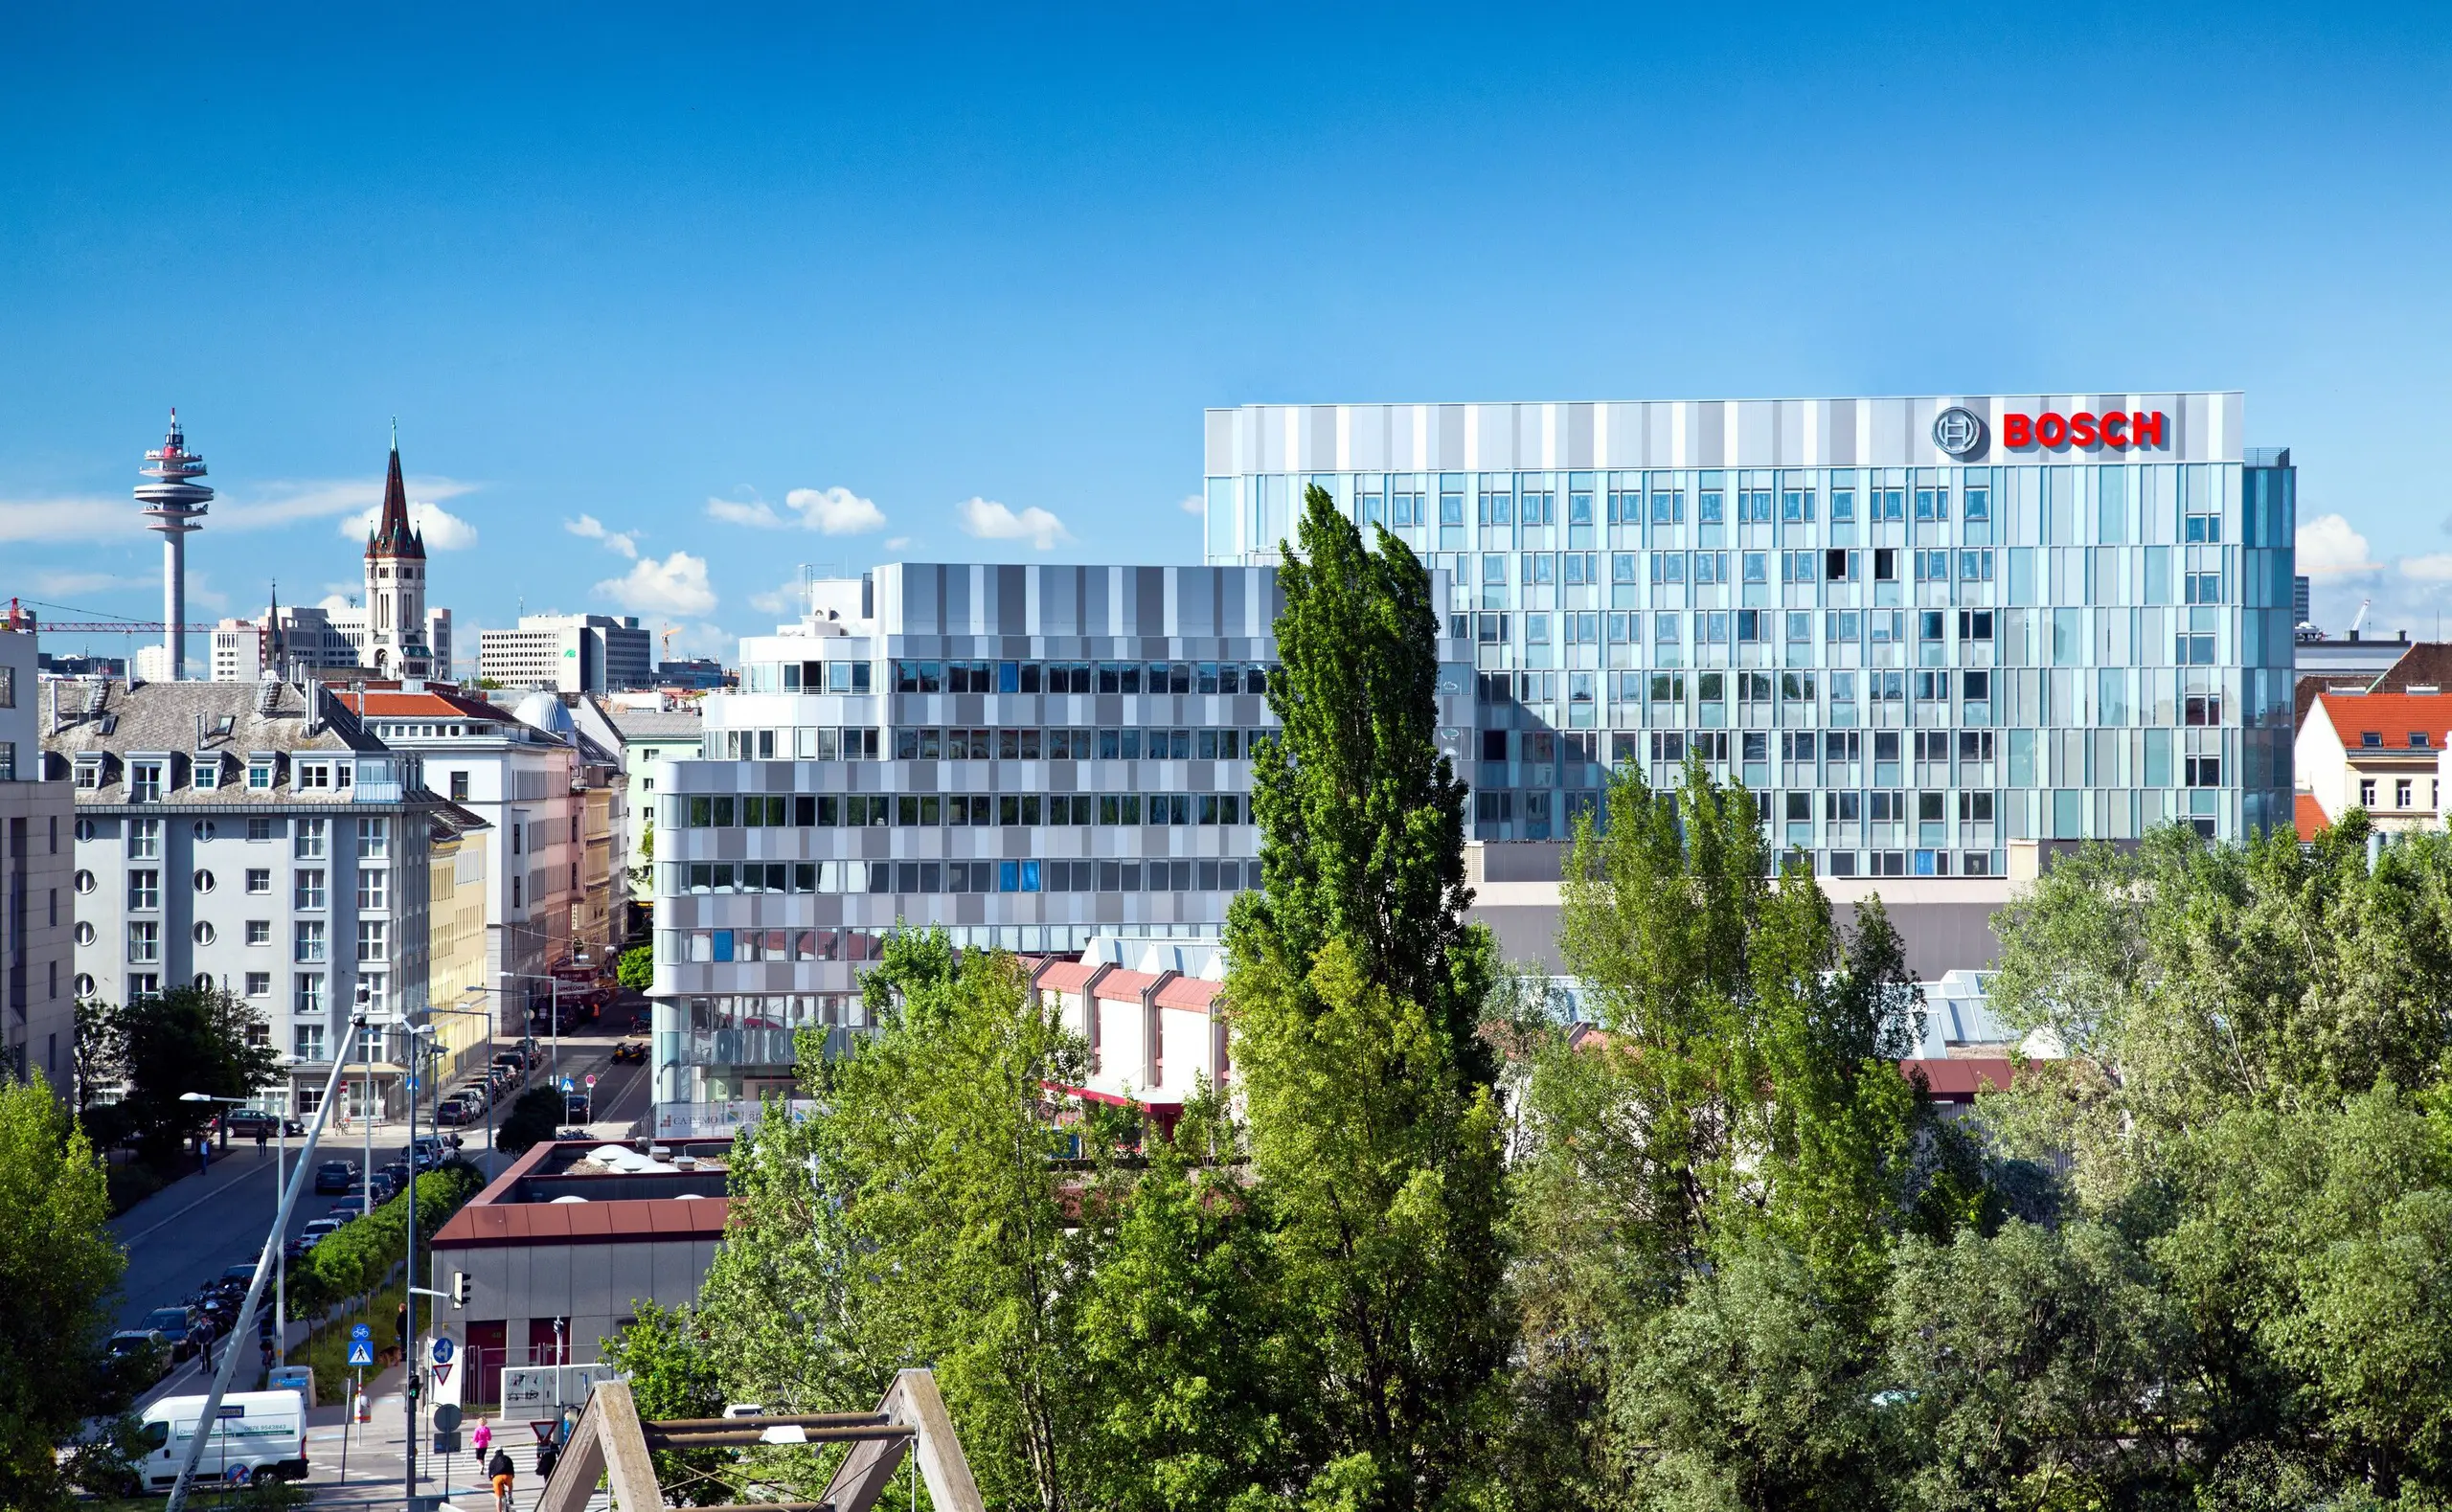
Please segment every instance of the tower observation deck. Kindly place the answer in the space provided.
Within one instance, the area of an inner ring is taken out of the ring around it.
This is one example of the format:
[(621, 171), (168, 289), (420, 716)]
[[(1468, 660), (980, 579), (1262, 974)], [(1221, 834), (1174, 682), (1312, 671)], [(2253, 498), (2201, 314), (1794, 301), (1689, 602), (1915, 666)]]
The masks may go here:
[(184, 587), (184, 539), (199, 528), (215, 490), (193, 481), (208, 471), (202, 457), (187, 450), (180, 422), (173, 408), (164, 444), (148, 452), (140, 475), (151, 481), (138, 485), (133, 493), (150, 522), (147, 528), (164, 536), (165, 646), (170, 680), (184, 680), (185, 622)]

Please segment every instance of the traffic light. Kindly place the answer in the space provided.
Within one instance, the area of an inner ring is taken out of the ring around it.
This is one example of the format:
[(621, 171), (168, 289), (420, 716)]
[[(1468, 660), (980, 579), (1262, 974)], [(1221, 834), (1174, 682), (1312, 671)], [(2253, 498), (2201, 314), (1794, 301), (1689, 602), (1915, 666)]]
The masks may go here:
[(452, 1301), (455, 1308), (465, 1308), (469, 1298), (471, 1290), (470, 1276), (465, 1272), (454, 1272), (452, 1285)]

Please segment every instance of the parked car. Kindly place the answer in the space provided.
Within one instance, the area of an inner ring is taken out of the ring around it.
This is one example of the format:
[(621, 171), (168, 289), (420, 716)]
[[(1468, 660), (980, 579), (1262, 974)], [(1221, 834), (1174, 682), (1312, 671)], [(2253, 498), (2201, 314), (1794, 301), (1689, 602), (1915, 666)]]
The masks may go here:
[(218, 1279), (225, 1284), (235, 1284), (240, 1296), (252, 1285), (255, 1277), (256, 1266), (252, 1261), (227, 1267)]
[(253, 1138), (260, 1131), (268, 1137), (284, 1133), (291, 1136), (303, 1135), (304, 1129), (299, 1119), (284, 1117), (263, 1110), (241, 1107), (230, 1110), (225, 1120), (233, 1138)]
[(439, 1101), (434, 1111), (433, 1117), (436, 1124), (442, 1127), (454, 1127), (469, 1121), (470, 1114), (467, 1104), (459, 1097), (455, 1096)]
[(362, 1204), (352, 1203), (337, 1204), (327, 1209), (325, 1216), (344, 1225), (364, 1215)]
[(376, 1206), (380, 1206), (392, 1200), (401, 1190), (401, 1182), (386, 1173), (377, 1173), (371, 1181), (372, 1195)]
[(110, 1338), (106, 1346), (108, 1358), (114, 1362), (133, 1358), (145, 1363), (135, 1367), (139, 1379), (149, 1381), (159, 1379), (168, 1372), (172, 1359), (172, 1350), (167, 1338), (158, 1330), (147, 1328), (117, 1331)]
[(352, 1162), (335, 1160), (322, 1162), (317, 1167), (314, 1188), (318, 1195), (348, 1191), (355, 1185), (358, 1177), (358, 1167)]
[(309, 1249), (343, 1227), (343, 1221), (337, 1218), (329, 1217), (310, 1221), (303, 1228), (301, 1239), (305, 1247)]
[(169, 1343), (173, 1362), (185, 1360), (209, 1347), (213, 1335), (211, 1323), (200, 1308), (185, 1305), (155, 1308), (140, 1321), (139, 1328), (157, 1332)]

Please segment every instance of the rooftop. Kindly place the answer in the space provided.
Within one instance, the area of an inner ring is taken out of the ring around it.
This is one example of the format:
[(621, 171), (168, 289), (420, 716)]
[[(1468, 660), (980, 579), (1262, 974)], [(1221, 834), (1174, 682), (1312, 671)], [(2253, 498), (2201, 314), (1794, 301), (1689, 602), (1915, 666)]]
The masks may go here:
[(666, 1143), (561, 1140), (538, 1143), (446, 1223), (431, 1241), (437, 1250), (534, 1244), (628, 1243), (719, 1238), (731, 1213), (726, 1168), (732, 1142), (724, 1139), (675, 1140)]
[(2442, 749), (2448, 732), (2452, 732), (2452, 695), (2441, 692), (2348, 692), (2334, 688), (2316, 692), (2311, 711), (2321, 709), (2344, 749), (2354, 756), (2432, 756)]

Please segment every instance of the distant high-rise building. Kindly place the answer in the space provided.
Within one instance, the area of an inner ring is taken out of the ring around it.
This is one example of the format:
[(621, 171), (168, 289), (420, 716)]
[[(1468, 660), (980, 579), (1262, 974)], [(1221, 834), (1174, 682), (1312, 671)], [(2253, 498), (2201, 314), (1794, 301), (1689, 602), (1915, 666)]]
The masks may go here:
[(2293, 609), (2294, 624), (2304, 624), (2312, 621), (2310, 576), (2299, 574), (2293, 577)]
[(521, 617), (515, 629), (480, 632), (479, 676), (511, 690), (547, 688), (566, 692), (601, 692), (647, 688), (651, 685), (651, 636), (634, 617), (616, 618), (599, 615), (538, 615)]

